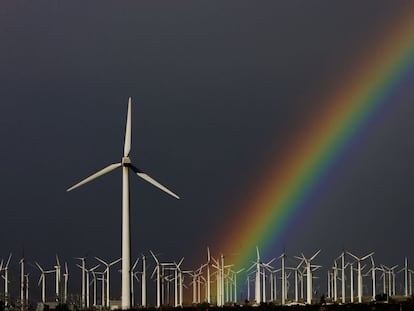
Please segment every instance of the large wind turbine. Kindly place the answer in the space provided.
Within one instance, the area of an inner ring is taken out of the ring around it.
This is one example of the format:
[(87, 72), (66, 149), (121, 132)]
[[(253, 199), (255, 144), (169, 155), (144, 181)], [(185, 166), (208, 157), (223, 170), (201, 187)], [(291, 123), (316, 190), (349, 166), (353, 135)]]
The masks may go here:
[(125, 138), (123, 156), (121, 162), (115, 163), (108, 166), (86, 178), (73, 186), (67, 189), (68, 192), (122, 166), (122, 174), (123, 178), (122, 189), (122, 280), (121, 309), (131, 309), (131, 293), (130, 286), (131, 282), (130, 267), (130, 237), (129, 204), (129, 169), (131, 169), (135, 174), (151, 184), (177, 199), (180, 199), (177, 195), (152, 178), (144, 172), (133, 165), (130, 160), (129, 155), (131, 148), (131, 98), (129, 98), (127, 116)]

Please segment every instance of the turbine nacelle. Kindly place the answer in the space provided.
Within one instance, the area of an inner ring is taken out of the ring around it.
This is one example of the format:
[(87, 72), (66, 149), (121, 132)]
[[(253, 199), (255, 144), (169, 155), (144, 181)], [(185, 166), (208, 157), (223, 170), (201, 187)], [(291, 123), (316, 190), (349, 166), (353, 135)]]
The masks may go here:
[(129, 157), (123, 157), (121, 162), (122, 166), (126, 167), (130, 167), (131, 165), (131, 161)]

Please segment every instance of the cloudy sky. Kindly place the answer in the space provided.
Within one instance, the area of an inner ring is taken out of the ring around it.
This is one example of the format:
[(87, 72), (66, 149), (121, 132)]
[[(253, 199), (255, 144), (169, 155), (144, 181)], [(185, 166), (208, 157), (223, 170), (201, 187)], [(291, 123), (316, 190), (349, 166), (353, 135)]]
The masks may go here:
[[(359, 55), (365, 54), (384, 38), (384, 34), (407, 9), (414, 9), (407, 1), (303, 1), (114, 1), (105, 3), (94, 1), (3, 1), (0, 5), (0, 107), (1, 175), (0, 216), (1, 258), (13, 251), (15, 270), (23, 248), (28, 261), (36, 260), (52, 267), (55, 253), (73, 264), (72, 256), (91, 255), (113, 260), (121, 255), (121, 174), (119, 170), (70, 193), (65, 192), (66, 188), (102, 167), (121, 159), (128, 97), (132, 96), (132, 161), (183, 198), (177, 201), (131, 175), (131, 208), (132, 258), (153, 249), (166, 259), (186, 258), (185, 263), (191, 268), (202, 260), (208, 244), (216, 254), (225, 250), (214, 249), (224, 229), (238, 214), (243, 213), (237, 204), (274, 163), (273, 162), (309, 122), (315, 122), (323, 112), (317, 102), (340, 85), (343, 77), (356, 70)], [(412, 195), (414, 146), (412, 138), (413, 129), (414, 95), (412, 90), (398, 101), (391, 103), (386, 112), (368, 125), (361, 142), (332, 175), (332, 183), (321, 200), (317, 210), (302, 218), (287, 242), (292, 255), (302, 251), (309, 253), (322, 248), (320, 263), (329, 263), (344, 247), (361, 254), (376, 250), (379, 262), (401, 265), (404, 256), (414, 256), (410, 246), (414, 199)]]

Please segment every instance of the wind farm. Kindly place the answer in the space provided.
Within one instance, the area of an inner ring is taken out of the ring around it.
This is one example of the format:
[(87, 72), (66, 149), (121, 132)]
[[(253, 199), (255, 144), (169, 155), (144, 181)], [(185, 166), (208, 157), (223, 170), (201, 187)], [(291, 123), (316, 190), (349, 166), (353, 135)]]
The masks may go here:
[[(147, 265), (143, 264), (140, 272), (131, 279), (131, 288), (143, 288), (132, 292), (132, 303), (129, 309), (195, 308), (202, 306), (212, 308), (265, 307), (290, 307), (323, 306), (334, 309), (342, 306), (369, 307), (375, 305), (396, 306), (403, 306), (408, 309), (412, 307), (414, 269), (410, 267), (408, 258), (404, 258), (397, 264), (389, 267), (377, 260), (374, 251), (363, 257), (358, 257), (348, 251), (343, 251), (339, 257), (344, 260), (344, 264), (338, 268), (335, 258), (331, 266), (324, 267), (316, 263), (324, 251), (319, 250), (309, 257), (304, 254), (289, 256), (285, 253), (264, 261), (260, 259), (259, 248), (256, 249), (259, 261), (252, 261), (254, 269), (241, 268), (236, 272), (232, 262), (224, 262), (225, 254), (210, 255), (212, 262), (211, 266), (215, 271), (209, 275), (208, 265), (202, 262), (199, 266), (187, 267), (183, 258), (177, 262), (173, 259), (160, 259), (166, 255), (156, 255), (152, 250), (148, 250), (154, 261)], [(16, 291), (11, 293), (5, 283), (1, 293), (4, 308), (10, 310), (27, 310), (33, 308), (33, 304), (37, 301), (36, 309), (55, 308), (62, 308), (74, 310), (104, 310), (123, 309), (122, 305), (121, 292), (114, 291), (109, 282), (109, 268), (119, 266), (120, 258), (108, 263), (96, 256), (83, 258), (82, 265), (76, 264), (77, 258), (71, 258), (72, 264), (65, 261), (64, 278), (60, 277), (59, 270), (46, 270), (37, 262), (25, 266), (23, 257), (12, 266), (20, 265), (20, 270), (13, 271), (12, 280), (16, 280), (16, 284), (10, 284), (12, 288), (21, 290), (21, 295)], [(28, 278), (30, 274), (39, 275), (38, 290), (29, 287)], [(8, 270), (7, 265), (1, 268), (3, 280)], [(56, 283), (51, 282), (52, 278), (47, 274), (55, 274)], [(121, 279), (123, 274), (119, 273), (111, 277)], [(147, 267), (154, 272), (145, 274)], [(24, 276), (19, 284), (19, 273)], [(139, 263), (138, 256), (133, 268)], [(74, 288), (82, 290), (75, 293)], [(294, 270), (294, 274), (285, 272)], [(211, 250), (207, 248), (208, 255)], [(209, 277), (211, 282), (207, 283)]]
[(233, 309), (408, 310), (413, 308), (414, 249), (410, 248), (414, 198), (412, 194), (414, 145), (412, 140), (414, 107), (414, 4), (410, 1), (275, 1), (263, 3), (246, 1), (181, 3), (162, 0), (158, 2), (77, 3), (73, 2), (36, 3), (2, 2), (0, 8), (2, 47), (0, 51), (0, 140), (2, 144), (0, 179), (0, 311), (176, 309), (211, 310)]

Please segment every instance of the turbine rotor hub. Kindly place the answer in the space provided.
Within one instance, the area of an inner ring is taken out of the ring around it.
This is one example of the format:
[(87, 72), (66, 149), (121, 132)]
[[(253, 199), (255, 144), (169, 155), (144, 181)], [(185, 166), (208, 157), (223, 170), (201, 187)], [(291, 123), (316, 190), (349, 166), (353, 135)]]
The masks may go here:
[(130, 166), (131, 162), (130, 158), (128, 157), (123, 157), (122, 160), (122, 165), (126, 167), (129, 166)]

